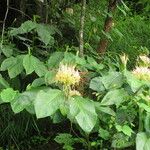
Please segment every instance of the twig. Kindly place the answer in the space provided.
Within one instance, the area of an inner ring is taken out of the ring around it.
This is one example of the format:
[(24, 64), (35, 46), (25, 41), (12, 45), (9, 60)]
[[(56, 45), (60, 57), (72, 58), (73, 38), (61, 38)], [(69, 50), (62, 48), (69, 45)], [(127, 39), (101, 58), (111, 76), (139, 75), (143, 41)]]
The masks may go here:
[(7, 7), (5, 15), (3, 22), (2, 32), (1, 37), (1, 48), (2, 50), (4, 39), (4, 34), (5, 30), (6, 20), (8, 15), (9, 9), (9, 0), (7, 0)]
[(79, 53), (81, 57), (83, 57), (84, 51), (84, 34), (83, 36), (84, 32), (84, 28), (85, 14), (86, 4), (86, 0), (82, 0), (81, 12), (80, 23), (79, 39), (79, 45), (80, 43), (79, 48)]
[(30, 19), (31, 20), (33, 19), (22, 11), (13, 7), (9, 6), (9, 9), (11, 9), (19, 12)]

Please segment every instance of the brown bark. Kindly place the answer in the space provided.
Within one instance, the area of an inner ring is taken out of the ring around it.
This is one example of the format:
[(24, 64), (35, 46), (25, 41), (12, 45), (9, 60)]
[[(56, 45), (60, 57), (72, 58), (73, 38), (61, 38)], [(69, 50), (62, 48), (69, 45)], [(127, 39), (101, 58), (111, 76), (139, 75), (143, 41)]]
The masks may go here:
[(86, 0), (82, 0), (81, 13), (80, 20), (80, 24), (79, 39), (79, 53), (82, 58), (84, 54), (84, 29), (85, 15), (86, 4)]
[[(115, 10), (117, 5), (117, 1), (119, 0), (109, 0), (108, 9), (108, 14), (105, 21), (104, 27), (104, 31), (105, 33), (109, 33), (111, 31), (113, 24), (113, 13)], [(103, 37), (100, 41), (98, 46), (97, 51), (100, 55), (101, 54), (105, 53), (106, 50), (108, 45), (109, 41), (106, 37)]]

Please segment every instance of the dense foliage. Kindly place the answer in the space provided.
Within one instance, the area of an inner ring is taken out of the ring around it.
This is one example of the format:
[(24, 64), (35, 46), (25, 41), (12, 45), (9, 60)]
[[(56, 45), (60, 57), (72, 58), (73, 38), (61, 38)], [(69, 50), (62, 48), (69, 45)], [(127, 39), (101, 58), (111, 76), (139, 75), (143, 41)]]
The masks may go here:
[[(59, 1), (27, 1), (13, 2), (18, 4), (14, 9), (8, 0), (7, 0), (7, 4), (1, 29), (0, 58), (0, 110), (1, 114), (0, 119), (0, 149), (5, 150), (27, 150), (34, 149), (38, 150), (55, 149), (76, 150), (123, 149), (149, 150), (150, 144), (150, 61), (149, 57), (150, 41), (150, 34), (149, 15), (150, 7), (149, 0), (129, 1), (128, 0), (122, 1), (99, 1), (95, 0), (91, 1), (67, 1), (63, 0)], [(99, 43), (105, 43), (107, 49), (100, 53), (97, 49)], [(6, 22), (12, 21), (9, 17), (11, 9), (17, 17), (11, 24)], [(116, 7), (114, 12), (110, 2), (115, 2)], [(111, 21), (110, 29), (108, 30), (107, 20)], [(81, 49), (83, 43), (83, 55), (80, 55)], [(84, 37), (82, 40), (82, 31)]]

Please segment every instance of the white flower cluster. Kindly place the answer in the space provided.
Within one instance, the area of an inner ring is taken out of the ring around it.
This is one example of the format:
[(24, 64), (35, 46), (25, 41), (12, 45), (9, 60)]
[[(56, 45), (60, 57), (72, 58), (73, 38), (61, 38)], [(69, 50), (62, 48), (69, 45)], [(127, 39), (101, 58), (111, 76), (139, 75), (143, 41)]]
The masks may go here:
[(145, 55), (140, 55), (139, 58), (145, 65), (149, 65), (150, 63), (150, 59)]
[(80, 82), (80, 75), (78, 70), (75, 70), (75, 66), (70, 66), (66, 64), (67, 65), (61, 64), (59, 68), (57, 73), (56, 74), (55, 80), (58, 82), (59, 82), (67, 86), (69, 86), (77, 84)]
[(134, 75), (139, 79), (141, 80), (150, 81), (150, 69), (146, 67), (137, 67), (132, 71), (133, 75)]

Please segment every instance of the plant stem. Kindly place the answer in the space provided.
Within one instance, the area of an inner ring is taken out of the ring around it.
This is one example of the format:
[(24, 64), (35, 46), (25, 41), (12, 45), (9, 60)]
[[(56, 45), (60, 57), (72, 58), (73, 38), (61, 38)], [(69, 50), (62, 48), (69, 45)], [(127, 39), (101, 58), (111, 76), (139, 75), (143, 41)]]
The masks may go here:
[(87, 146), (88, 150), (91, 150), (91, 145), (89, 139), (89, 134), (86, 134), (87, 144)]
[(143, 123), (142, 119), (143, 113), (143, 109), (139, 108), (139, 125), (138, 132), (144, 131), (143, 130)]

